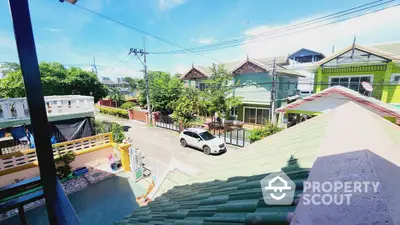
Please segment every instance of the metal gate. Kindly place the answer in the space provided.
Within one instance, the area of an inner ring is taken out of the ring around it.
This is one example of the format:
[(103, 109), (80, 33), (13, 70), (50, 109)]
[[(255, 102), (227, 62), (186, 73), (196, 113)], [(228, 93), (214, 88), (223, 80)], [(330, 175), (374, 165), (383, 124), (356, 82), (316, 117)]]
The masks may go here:
[(233, 128), (228, 130), (222, 129), (212, 129), (211, 132), (216, 136), (224, 140), (226, 144), (235, 145), (233, 146), (243, 147), (251, 143), (250, 142), (247, 137), (248, 133), (246, 129), (240, 128)]
[(180, 131), (179, 126), (171, 117), (163, 115), (160, 115), (158, 119), (155, 123), (157, 127), (163, 128), (179, 132)]
[(234, 126), (231, 124), (225, 124), (221, 121), (214, 121), (211, 123), (209, 123), (209, 131), (214, 135), (224, 140), (226, 144), (235, 145), (233, 146), (243, 147), (249, 144), (250, 144), (249, 137), (248, 138), (249, 133), (247, 130), (240, 127)]

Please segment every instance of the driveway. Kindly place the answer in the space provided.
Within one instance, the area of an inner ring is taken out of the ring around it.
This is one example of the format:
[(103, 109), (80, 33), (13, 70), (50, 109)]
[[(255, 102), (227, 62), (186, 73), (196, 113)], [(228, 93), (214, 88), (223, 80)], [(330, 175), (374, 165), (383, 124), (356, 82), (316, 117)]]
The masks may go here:
[[(185, 148), (181, 147), (179, 141), (179, 133), (165, 129), (156, 127), (149, 127), (143, 123), (136, 121), (123, 119), (107, 115), (97, 113), (95, 117), (98, 120), (104, 120), (117, 122), (124, 126), (126, 131), (125, 135), (133, 140), (132, 144), (134, 148), (138, 148), (145, 156), (145, 164), (148, 159), (152, 158), (168, 165), (172, 158), (174, 158), (180, 162), (190, 167), (193, 171), (197, 172), (219, 161), (224, 160), (225, 157), (229, 155), (236, 154), (242, 150), (228, 145), (228, 152), (218, 155), (206, 155), (201, 151), (189, 147)], [(184, 172), (191, 173), (188, 170)]]

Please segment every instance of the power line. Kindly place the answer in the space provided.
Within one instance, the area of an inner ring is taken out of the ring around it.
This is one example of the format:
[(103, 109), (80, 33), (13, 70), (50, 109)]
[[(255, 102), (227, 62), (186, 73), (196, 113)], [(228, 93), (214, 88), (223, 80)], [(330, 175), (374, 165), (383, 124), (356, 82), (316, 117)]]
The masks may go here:
[[(375, 1), (371, 3), (366, 4), (336, 13), (321, 17), (311, 20), (291, 25), (280, 28), (270, 31), (255, 35), (243, 37), (235, 39), (228, 41), (218, 43), (206, 46), (196, 47), (198, 48), (192, 48), (192, 50), (203, 51), (207, 51), (221, 49), (216, 47), (222, 47), (227, 44), (230, 44), (226, 46), (228, 47), (232, 47), (237, 46), (236, 43), (241, 43), (246, 40), (250, 40), (255, 39), (259, 37), (264, 36), (268, 34), (280, 33), (279, 30), (291, 30), (306, 26), (312, 24), (316, 23), (320, 23), (327, 20), (331, 20), (340, 17), (368, 9), (392, 2), (395, 0), (391, 0), (368, 7), (355, 11), (350, 12), (348, 11), (362, 7), (378, 2), (380, 1)], [(177, 50), (173, 51), (165, 52), (165, 54), (170, 54), (180, 52), (182, 52), (182, 50)], [(319, 21), (316, 21), (325, 18), (330, 17), (337, 14), (341, 14), (343, 15), (335, 16), (334, 18), (330, 18)], [(348, 13), (343, 14), (341, 13), (347, 12), (348, 12)], [(163, 52), (161, 52), (157, 54), (161, 54)], [(350, 19), (352, 18), (347, 18)], [(286, 28), (291, 28), (289, 29)]]
[[(256, 42), (262, 41), (270, 38), (274, 38), (286, 35), (291, 34), (302, 32), (313, 29), (330, 25), (348, 20), (362, 16), (378, 12), (379, 11), (395, 7), (400, 4), (393, 5), (389, 7), (383, 8), (376, 10), (353, 16), (323, 24), (319, 23), (352, 14), (386, 4), (395, 1), (393, 0), (388, 1), (373, 5), (368, 7), (363, 7), (378, 2), (377, 1), (356, 7), (326, 16), (300, 23), (276, 29), (272, 31), (265, 32), (260, 34), (251, 36), (243, 37), (227, 41), (205, 46), (197, 47), (190, 49), (200, 52), (210, 51), (228, 48), (246, 44)], [(182, 50), (173, 50), (175, 51), (157, 52), (152, 52), (152, 54), (179, 54), (185, 52)], [(316, 23), (320, 24), (318, 26), (314, 26), (306, 29), (301, 30), (295, 30), (296, 29), (303, 27), (308, 26)], [(331, 18), (325, 19), (317, 22), (317, 20), (339, 14), (342, 14)], [(293, 30), (296, 32), (284, 33), (289, 30)], [(360, 8), (360, 7), (364, 8), (353, 11), (349, 10)], [(276, 36), (268, 37), (275, 34), (279, 34)], [(266, 34), (269, 34), (269, 36), (265, 37)], [(246, 41), (251, 40), (253, 41)]]
[(103, 14), (97, 12), (84, 7), (79, 5), (74, 4), (74, 6), (103, 18), (111, 21), (118, 24), (130, 29), (134, 30), (141, 33), (145, 34), (163, 42), (167, 43), (174, 46), (193, 53), (204, 57), (212, 60), (213, 61), (221, 62), (217, 59), (215, 59), (195, 51), (184, 47), (180, 45), (167, 40), (140, 29), (127, 24), (121, 22)]
[(128, 61), (124, 61), (129, 57), (129, 54), (128, 54), (125, 56), (120, 60), (114, 64), (110, 68), (114, 69), (119, 67), (127, 63), (129, 60)]

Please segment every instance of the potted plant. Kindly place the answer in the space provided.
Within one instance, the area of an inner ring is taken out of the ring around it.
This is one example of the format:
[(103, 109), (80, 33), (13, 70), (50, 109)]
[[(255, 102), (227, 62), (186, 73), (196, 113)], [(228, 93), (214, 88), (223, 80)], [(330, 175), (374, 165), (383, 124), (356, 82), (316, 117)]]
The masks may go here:
[(120, 160), (117, 159), (117, 155), (113, 153), (111, 153), (108, 155), (108, 159), (110, 164), (111, 169), (114, 171), (118, 170), (121, 165), (121, 164)]

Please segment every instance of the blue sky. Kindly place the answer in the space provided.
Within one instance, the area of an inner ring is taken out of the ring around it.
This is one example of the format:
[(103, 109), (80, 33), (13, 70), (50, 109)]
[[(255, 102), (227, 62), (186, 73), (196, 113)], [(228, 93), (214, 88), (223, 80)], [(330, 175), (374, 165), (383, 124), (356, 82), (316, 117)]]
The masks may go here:
[[(109, 0), (79, 0), (77, 4), (101, 13), (185, 47), (199, 46), (260, 33), (283, 26), (356, 6), (371, 1), (351, 0), (337, 0), (327, 1), (313, 0), (303, 1), (285, 0), (281, 1), (263, 0)], [(115, 66), (128, 52), (130, 48), (141, 48), (143, 44), (143, 34), (129, 29), (89, 13), (67, 3), (62, 4), (55, 0), (30, 0), (31, 13), (39, 61), (52, 61), (88, 68), (95, 56), (100, 76), (122, 77), (126, 75), (140, 77), (141, 64), (133, 58), (128, 58)], [(317, 51), (328, 53), (334, 44), (337, 50), (351, 44), (354, 35), (357, 35), (357, 42), (361, 44), (400, 41), (396, 34), (400, 33), (400, 28), (393, 25), (394, 21), (400, 21), (400, 6), (379, 13), (299, 34), (291, 35), (228, 49), (204, 53), (205, 55), (224, 61), (245, 59), (247, 54), (251, 57), (261, 57), (286, 55), (302, 47), (307, 47)], [(210, 59), (192, 54), (185, 55), (149, 55), (148, 59), (149, 69), (176, 72), (182, 72), (190, 68), (192, 63), (207, 65), (213, 63)], [(11, 19), (7, 1), (0, 1), (0, 61), (18, 61), (13, 34)], [(148, 51), (165, 51), (178, 49), (151, 37), (145, 36)]]

